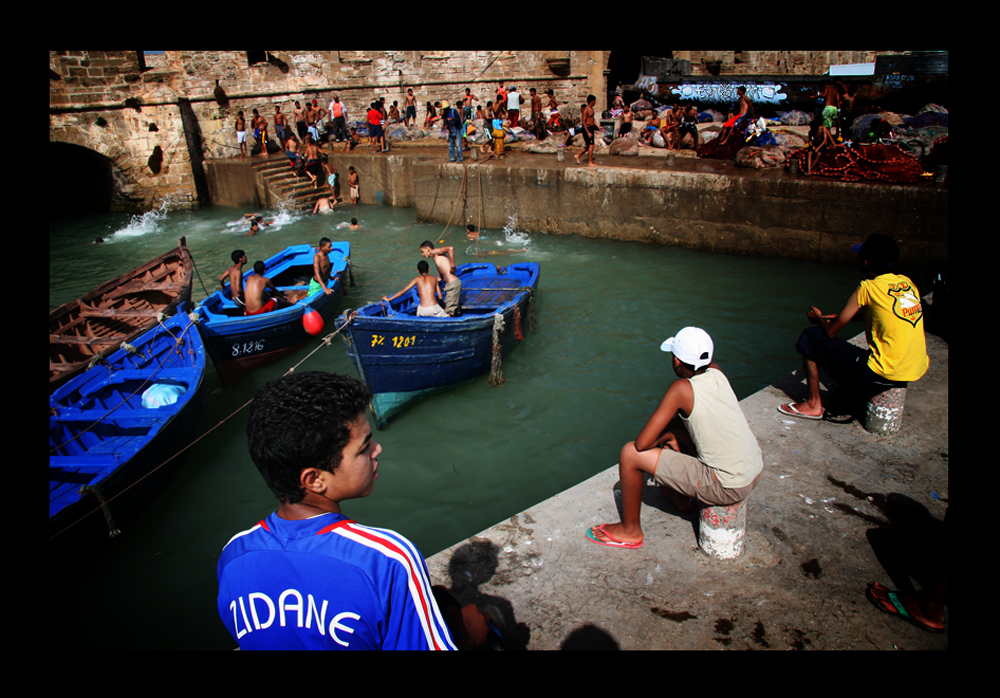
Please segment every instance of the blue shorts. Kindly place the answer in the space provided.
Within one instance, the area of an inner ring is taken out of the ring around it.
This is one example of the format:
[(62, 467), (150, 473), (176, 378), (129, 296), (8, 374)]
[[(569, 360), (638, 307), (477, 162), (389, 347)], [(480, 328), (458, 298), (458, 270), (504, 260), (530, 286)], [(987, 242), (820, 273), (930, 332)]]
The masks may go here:
[(880, 390), (899, 387), (906, 387), (907, 383), (894, 381), (880, 376), (871, 370), (867, 363), (871, 354), (870, 350), (857, 346), (837, 337), (830, 339), (820, 327), (809, 327), (802, 332), (796, 344), (796, 349), (802, 356), (815, 362), (831, 378), (842, 384)]

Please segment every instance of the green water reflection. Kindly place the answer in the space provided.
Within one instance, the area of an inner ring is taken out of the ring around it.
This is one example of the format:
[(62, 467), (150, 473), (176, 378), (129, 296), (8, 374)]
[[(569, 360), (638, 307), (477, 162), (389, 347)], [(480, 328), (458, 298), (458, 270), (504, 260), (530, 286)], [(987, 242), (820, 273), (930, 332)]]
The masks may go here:
[[(365, 523), (400, 530), (428, 556), (616, 464), (620, 445), (635, 437), (673, 376), (660, 342), (685, 325), (703, 326), (715, 339), (716, 355), (741, 399), (800, 365), (793, 346), (810, 304), (837, 311), (858, 279), (854, 268), (765, 258), (740, 258), (651, 245), (519, 232), (514, 218), (506, 231), (486, 230), (477, 250), (489, 262), (537, 261), (543, 270), (536, 305), (537, 327), (504, 363), (505, 386), (491, 389), (484, 377), (419, 404), (375, 436), (383, 445), (378, 485), (370, 498), (345, 504), (347, 515)], [(257, 388), (308, 356), (299, 370), (325, 370), (356, 375), (340, 340), (317, 351), (318, 341), (279, 364), (261, 369), (225, 390), (211, 370), (200, 432), (221, 425), (191, 448), (179, 474), (111, 548), (66, 571), (53, 559), (54, 571), (73, 581), (62, 588), (50, 616), (62, 635), (82, 646), (114, 649), (231, 648), (233, 644), (215, 614), (215, 566), (219, 552), (230, 536), (255, 524), (275, 507), (245, 450), (245, 406)], [(351, 205), (332, 214), (312, 216), (271, 210), (262, 213), (276, 222), (249, 238), (239, 210), (164, 211), (139, 217), (100, 215), (50, 225), (50, 304), (51, 308), (170, 248), (183, 234), (196, 262), (195, 299), (202, 299), (228, 264), (231, 250), (244, 248), (251, 263), (294, 243), (317, 243), (320, 237), (351, 241), (355, 283), (344, 307), (356, 307), (399, 289), (415, 275), (419, 242), (442, 240), (443, 225), (415, 224), (413, 210)], [(459, 264), (476, 260), (476, 247), (464, 239), (464, 222), (444, 235), (445, 244), (454, 244)], [(360, 219), (360, 232), (336, 227), (352, 217)], [(527, 248), (517, 255), (488, 254)]]

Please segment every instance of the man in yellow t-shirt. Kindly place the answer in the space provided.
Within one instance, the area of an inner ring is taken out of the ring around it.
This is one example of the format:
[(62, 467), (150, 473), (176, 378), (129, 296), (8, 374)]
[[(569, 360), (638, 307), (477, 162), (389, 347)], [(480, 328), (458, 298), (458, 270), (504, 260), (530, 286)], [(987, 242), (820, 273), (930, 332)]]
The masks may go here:
[[(817, 326), (803, 331), (795, 347), (803, 357), (808, 394), (804, 402), (780, 405), (778, 411), (788, 416), (807, 419), (823, 419), (824, 411), (820, 398), (818, 366), (839, 383), (874, 391), (900, 387), (923, 376), (929, 365), (926, 347), (919, 291), (910, 279), (892, 271), (900, 255), (896, 242), (885, 235), (872, 234), (861, 244), (854, 247), (863, 274), (867, 277), (850, 296), (843, 310), (837, 315), (823, 315), (817, 307), (811, 307), (806, 317)], [(869, 349), (859, 348), (835, 336), (862, 308), (865, 312), (865, 330)]]

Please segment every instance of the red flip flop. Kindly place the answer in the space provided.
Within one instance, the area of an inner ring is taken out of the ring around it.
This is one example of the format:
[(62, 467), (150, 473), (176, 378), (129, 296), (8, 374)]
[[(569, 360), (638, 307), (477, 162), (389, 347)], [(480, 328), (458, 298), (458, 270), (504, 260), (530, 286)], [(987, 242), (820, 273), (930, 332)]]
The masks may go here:
[[(593, 542), (597, 544), (612, 547), (631, 549), (637, 549), (642, 547), (643, 542), (625, 542), (617, 540), (609, 533), (604, 528), (609, 524), (601, 524), (601, 525), (588, 529), (586, 533), (586, 537)], [(597, 538), (593, 535), (593, 528), (604, 534), (609, 540), (605, 541)]]

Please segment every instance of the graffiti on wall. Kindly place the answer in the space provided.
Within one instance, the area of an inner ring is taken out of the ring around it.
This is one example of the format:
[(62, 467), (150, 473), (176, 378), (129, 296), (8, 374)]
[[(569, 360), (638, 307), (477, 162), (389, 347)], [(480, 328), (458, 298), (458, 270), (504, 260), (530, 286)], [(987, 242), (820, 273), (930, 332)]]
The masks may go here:
[(672, 93), (679, 96), (682, 101), (691, 101), (701, 103), (732, 103), (738, 100), (737, 88), (743, 85), (746, 89), (748, 98), (752, 103), (761, 104), (772, 104), (776, 105), (788, 99), (787, 95), (782, 91), (786, 86), (782, 84), (762, 84), (726, 82), (722, 83), (683, 84), (671, 88)]
[(657, 94), (657, 80), (656, 76), (641, 75), (635, 84), (635, 88), (646, 90), (653, 94)]

